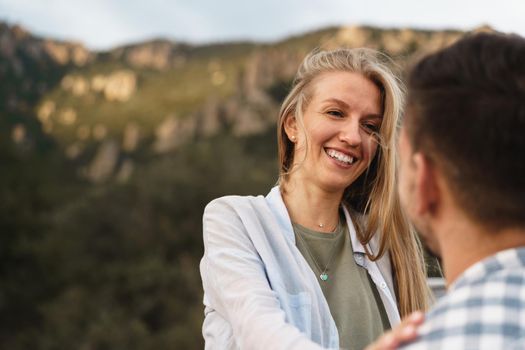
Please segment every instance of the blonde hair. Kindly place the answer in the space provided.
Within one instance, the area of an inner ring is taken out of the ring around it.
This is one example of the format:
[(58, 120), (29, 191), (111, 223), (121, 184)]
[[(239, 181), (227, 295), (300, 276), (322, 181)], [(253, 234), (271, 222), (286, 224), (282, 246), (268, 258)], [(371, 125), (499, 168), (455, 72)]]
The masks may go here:
[[(282, 104), (278, 121), (278, 145), (280, 168), (279, 184), (286, 185), (294, 163), (294, 144), (287, 137), (284, 126), (287, 117), (295, 117), (299, 125), (303, 125), (303, 113), (309, 102), (313, 90), (311, 82), (322, 73), (338, 71), (359, 73), (377, 85), (381, 92), (383, 108), (383, 120), (377, 138), (379, 146), (375, 157), (368, 169), (344, 191), (343, 203), (351, 213), (356, 212), (366, 214), (366, 220), (355, 220), (359, 240), (365, 247), (366, 253), (371, 260), (378, 260), (385, 252), (389, 252), (394, 274), (396, 294), (398, 298), (399, 311), (402, 317), (416, 310), (423, 310), (427, 308), (429, 292), (426, 282), (426, 273), (421, 246), (415, 232), (409, 223), (401, 208), (396, 186), (397, 176), (396, 138), (400, 116), (403, 110), (404, 93), (401, 83), (387, 66), (388, 56), (371, 49), (361, 48), (357, 49), (339, 49), (331, 51), (314, 51), (307, 56), (299, 68), (293, 83), (292, 89)], [(380, 234), (379, 248), (375, 256), (368, 250), (367, 245), (376, 233)]]

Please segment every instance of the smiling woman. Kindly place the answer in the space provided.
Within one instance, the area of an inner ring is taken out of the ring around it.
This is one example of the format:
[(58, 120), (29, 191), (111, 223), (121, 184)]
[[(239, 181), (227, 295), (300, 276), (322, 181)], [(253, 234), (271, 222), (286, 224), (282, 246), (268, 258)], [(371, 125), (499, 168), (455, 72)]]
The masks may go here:
[[(357, 72), (325, 72), (312, 82), (312, 96), (304, 111), (301, 126), (299, 126), (296, 117), (289, 117), (285, 119), (284, 127), (287, 137), (297, 137), (295, 142), (294, 163), (291, 167), (297, 170), (293, 178), (303, 184), (313, 184), (329, 192), (343, 192), (345, 188), (354, 182), (369, 166), (376, 153), (378, 138), (378, 133), (382, 120), (381, 93), (378, 87), (374, 83)], [(338, 221), (337, 211), (331, 219)]]
[(203, 332), (207, 349), (310, 349), (329, 348), (362, 349), (387, 329), (399, 323), (400, 317), (418, 309), (425, 309), (427, 292), (421, 251), (414, 234), (400, 208), (396, 188), (395, 140), (397, 123), (402, 109), (402, 93), (397, 80), (381, 59), (381, 54), (367, 49), (340, 50), (316, 52), (306, 57), (299, 69), (292, 89), (282, 105), (278, 122), (278, 136), (280, 167), (279, 183), (266, 197), (227, 196), (214, 200), (206, 207), (203, 220), (205, 252), (200, 266), (204, 289), (205, 318)]

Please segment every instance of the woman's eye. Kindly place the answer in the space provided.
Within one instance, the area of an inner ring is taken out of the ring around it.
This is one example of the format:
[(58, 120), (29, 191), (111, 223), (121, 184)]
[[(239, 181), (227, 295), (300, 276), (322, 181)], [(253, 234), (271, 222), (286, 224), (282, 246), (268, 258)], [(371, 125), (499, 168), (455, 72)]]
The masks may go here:
[(380, 127), (379, 125), (374, 124), (370, 123), (366, 123), (365, 125), (364, 123), (364, 128), (370, 133), (379, 133)]
[(341, 118), (345, 115), (340, 111), (336, 110), (330, 110), (326, 112), (328, 115), (339, 118)]

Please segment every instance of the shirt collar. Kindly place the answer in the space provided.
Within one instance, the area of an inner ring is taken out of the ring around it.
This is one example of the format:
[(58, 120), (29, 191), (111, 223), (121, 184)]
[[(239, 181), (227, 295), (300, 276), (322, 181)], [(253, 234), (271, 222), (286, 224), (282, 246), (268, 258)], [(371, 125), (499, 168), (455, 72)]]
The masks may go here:
[(271, 190), (266, 197), (266, 199), (274, 215), (277, 219), (280, 227), (285, 234), (286, 238), (295, 244), (295, 238), (292, 225), (289, 214), (282, 198), (279, 186), (274, 186)]
[(347, 209), (343, 204), (343, 208), (347, 225), (350, 235), (352, 246), (354, 253), (358, 253), (365, 254), (365, 250), (363, 246), (357, 237), (357, 233), (355, 228), (355, 224), (352, 219)]
[[(266, 197), (266, 199), (271, 209), (288, 239), (295, 243), (295, 236), (293, 233), (293, 227), (286, 207), (282, 198), (279, 186), (274, 186)], [(346, 207), (343, 206), (346, 221), (348, 225), (351, 240), (354, 253), (366, 254), (363, 246), (357, 237), (357, 235), (354, 223)]]
[(465, 285), (471, 284), (473, 281), (481, 279), (489, 275), (497, 272), (503, 270), (525, 268), (525, 246), (502, 250), (501, 251), (476, 263), (470, 267), (458, 278), (456, 282), (451, 285), (450, 290), (457, 289)]

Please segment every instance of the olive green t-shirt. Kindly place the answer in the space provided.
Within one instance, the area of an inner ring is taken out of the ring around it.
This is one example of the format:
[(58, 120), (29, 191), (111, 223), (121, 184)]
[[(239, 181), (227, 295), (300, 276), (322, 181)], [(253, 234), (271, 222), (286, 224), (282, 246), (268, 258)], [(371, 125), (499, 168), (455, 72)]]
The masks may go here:
[[(328, 304), (339, 333), (340, 349), (361, 350), (378, 338), (385, 331), (391, 327), (385, 309), (378, 292), (366, 269), (355, 263), (351, 241), (346, 223), (342, 221), (333, 233), (326, 233), (314, 231), (294, 223), (293, 226), (297, 247), (316, 275)], [(319, 277), (328, 264), (326, 271), (328, 278), (324, 281)]]

